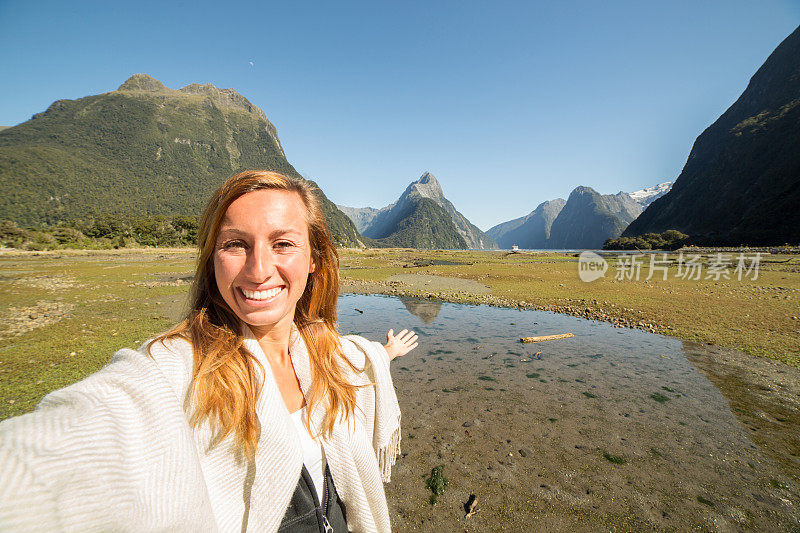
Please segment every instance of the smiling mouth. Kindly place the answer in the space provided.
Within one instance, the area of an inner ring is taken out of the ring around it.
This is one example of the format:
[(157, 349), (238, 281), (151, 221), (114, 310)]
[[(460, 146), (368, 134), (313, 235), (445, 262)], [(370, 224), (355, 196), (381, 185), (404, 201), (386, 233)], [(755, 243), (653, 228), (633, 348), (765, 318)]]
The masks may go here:
[(249, 300), (261, 301), (265, 301), (271, 299), (279, 294), (284, 288), (283, 286), (279, 286), (268, 290), (258, 291), (247, 290), (242, 288), (241, 291), (245, 297)]

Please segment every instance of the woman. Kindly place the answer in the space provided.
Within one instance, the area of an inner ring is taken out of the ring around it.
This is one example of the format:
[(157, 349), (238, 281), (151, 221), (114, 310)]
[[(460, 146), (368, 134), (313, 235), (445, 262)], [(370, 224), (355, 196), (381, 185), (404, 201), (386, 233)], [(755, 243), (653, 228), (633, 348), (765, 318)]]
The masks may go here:
[(317, 199), (308, 183), (271, 172), (255, 171), (236, 175), (223, 184), (209, 202), (202, 217), (199, 238), (200, 251), (188, 319), (139, 350), (120, 350), (105, 369), (74, 385), (48, 395), (35, 412), (0, 424), (0, 531), (28, 529), (242, 531), (390, 530), (383, 485), (399, 451), (400, 415), (389, 371), (389, 361), (417, 347), (414, 332), (388, 333), (386, 347), (355, 336), (340, 337), (337, 332), (338, 261)]

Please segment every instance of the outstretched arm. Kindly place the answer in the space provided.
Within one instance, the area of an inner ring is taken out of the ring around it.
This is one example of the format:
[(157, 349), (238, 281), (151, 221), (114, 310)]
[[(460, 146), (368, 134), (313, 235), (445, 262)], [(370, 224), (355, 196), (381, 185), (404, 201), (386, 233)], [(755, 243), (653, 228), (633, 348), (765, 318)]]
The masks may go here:
[(403, 356), (418, 346), (418, 338), (417, 334), (410, 330), (404, 329), (395, 336), (392, 328), (387, 334), (387, 342), (384, 346), (389, 356), (390, 361), (397, 357)]

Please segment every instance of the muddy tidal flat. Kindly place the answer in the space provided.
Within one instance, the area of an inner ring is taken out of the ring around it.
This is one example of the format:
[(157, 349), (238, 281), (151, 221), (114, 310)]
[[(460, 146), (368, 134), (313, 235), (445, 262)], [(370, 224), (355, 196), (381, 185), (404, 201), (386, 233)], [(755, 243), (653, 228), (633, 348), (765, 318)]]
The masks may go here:
[[(340, 299), (341, 327), (375, 339), (389, 328), (412, 326), (421, 335), (420, 349), (393, 363), (393, 374), (404, 417), (403, 454), (386, 489), (398, 531), (568, 531), (687, 531), (789, 531), (800, 526), (797, 485), (797, 437), (786, 428), (769, 437), (782, 436), (787, 442), (772, 449), (758, 445), (752, 436), (763, 429), (743, 424), (726, 397), (691, 361), (715, 356), (702, 345), (554, 313), (453, 304), (417, 299), (352, 295)], [(425, 478), (440, 464), (450, 484), (433, 506)], [(573, 338), (534, 344), (520, 344), (520, 336), (564, 333), (575, 333)], [(480, 510), (466, 519), (463, 506), (474, 493)], [(796, 387), (800, 381), (800, 371), (792, 368), (783, 381)]]

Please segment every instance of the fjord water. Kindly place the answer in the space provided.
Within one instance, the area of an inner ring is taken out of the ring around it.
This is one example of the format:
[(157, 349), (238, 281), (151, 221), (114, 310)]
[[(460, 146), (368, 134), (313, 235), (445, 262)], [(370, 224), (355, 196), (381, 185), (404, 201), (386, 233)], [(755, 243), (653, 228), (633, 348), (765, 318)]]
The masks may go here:
[[(403, 417), (403, 451), (386, 492), (397, 530), (452, 530), (457, 524), (470, 530), (519, 530), (527, 524), (535, 529), (624, 530), (791, 530), (800, 526), (795, 474), (770, 459), (754, 442), (732, 412), (725, 397), (687, 360), (682, 341), (555, 313), (463, 305), (383, 296), (343, 295), (339, 302), (340, 330), (384, 342), (387, 329), (413, 328), (420, 335), (420, 347), (391, 365)], [(440, 463), (451, 484), (436, 506), (429, 505), (424, 478)], [(519, 337), (573, 332), (574, 338), (522, 345)], [(481, 511), (466, 520), (462, 505), (472, 493), (478, 496)]]

